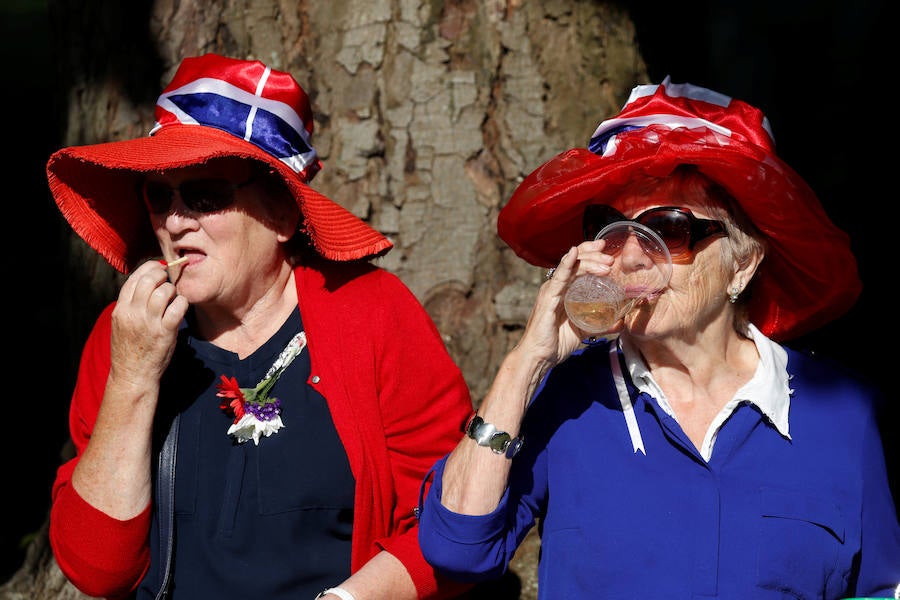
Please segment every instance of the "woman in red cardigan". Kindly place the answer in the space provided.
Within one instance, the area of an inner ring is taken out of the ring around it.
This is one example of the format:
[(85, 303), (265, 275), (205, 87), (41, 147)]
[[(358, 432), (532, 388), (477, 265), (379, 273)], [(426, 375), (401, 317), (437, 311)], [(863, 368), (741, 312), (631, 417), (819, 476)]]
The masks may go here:
[(78, 454), (60, 467), (53, 489), (50, 537), (56, 560), (68, 579), (87, 595), (114, 598), (235, 598), (360, 600), (452, 597), (466, 589), (435, 574), (419, 551), (415, 511), (419, 483), (432, 463), (455, 445), (472, 406), (464, 380), (423, 307), (399, 279), (368, 261), (389, 251), (392, 242), (307, 184), (322, 166), (310, 142), (312, 120), (307, 96), (291, 75), (260, 63), (210, 55), (185, 59), (156, 105), (156, 125), (147, 138), (59, 149), (46, 166), (54, 201), (78, 235), (127, 277), (116, 300), (99, 317), (85, 345), (70, 409), (70, 431)]

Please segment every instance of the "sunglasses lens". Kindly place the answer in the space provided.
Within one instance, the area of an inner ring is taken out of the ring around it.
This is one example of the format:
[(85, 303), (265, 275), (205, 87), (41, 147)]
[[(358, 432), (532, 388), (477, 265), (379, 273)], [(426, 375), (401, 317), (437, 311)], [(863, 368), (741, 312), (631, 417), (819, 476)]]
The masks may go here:
[(172, 201), (174, 190), (165, 184), (160, 182), (153, 182), (151, 181), (144, 184), (143, 189), (144, 199), (149, 211), (154, 214), (161, 214), (168, 211)]
[(235, 189), (250, 182), (236, 185), (225, 179), (203, 179), (183, 182), (179, 187), (173, 188), (162, 182), (148, 181), (144, 183), (143, 188), (144, 199), (149, 211), (153, 214), (166, 214), (170, 209), (176, 189), (180, 192), (183, 203), (189, 210), (200, 213), (214, 212), (229, 207), (235, 200)]
[(626, 227), (617, 227), (617, 228), (606, 231), (603, 236), (605, 243), (603, 253), (615, 255), (619, 253), (625, 245), (630, 235), (630, 230)]
[(652, 211), (641, 218), (640, 222), (657, 233), (666, 245), (670, 253), (674, 256), (684, 253), (689, 249), (689, 245), (691, 233), (691, 224), (688, 216), (680, 212), (672, 210), (665, 210), (661, 211)]
[(206, 179), (183, 182), (179, 189), (185, 206), (194, 212), (205, 213), (221, 210), (233, 204), (235, 186), (230, 182), (224, 179)]
[(583, 235), (585, 240), (594, 240), (602, 229), (613, 222), (627, 220), (627, 218), (620, 212), (606, 205), (601, 205), (600, 204), (587, 206), (583, 215)]

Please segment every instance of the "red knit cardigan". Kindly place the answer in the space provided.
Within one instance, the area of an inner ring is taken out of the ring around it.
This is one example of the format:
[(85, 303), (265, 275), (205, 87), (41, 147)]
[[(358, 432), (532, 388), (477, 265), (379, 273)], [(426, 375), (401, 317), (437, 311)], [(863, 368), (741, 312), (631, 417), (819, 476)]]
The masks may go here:
[[(419, 548), (416, 514), (419, 487), (428, 469), (459, 442), (462, 424), (473, 408), (462, 374), (451, 359), (433, 322), (417, 299), (397, 277), (367, 263), (323, 263), (295, 268), (296, 284), (312, 368), (309, 383), (326, 398), (335, 426), (347, 453), (356, 484), (351, 571), (355, 572), (383, 548), (404, 563), (421, 598), (449, 598), (466, 588), (440, 577), (425, 561)], [(84, 501), (71, 486), (71, 475), (92, 433), (110, 365), (111, 304), (101, 313), (84, 347), (70, 409), (69, 426), (77, 455), (59, 467), (52, 491), (50, 540), (57, 563), (68, 579), (85, 594), (100, 597), (126, 597), (136, 588), (150, 564), (148, 535), (151, 521), (151, 506), (132, 519), (121, 521), (104, 514)]]

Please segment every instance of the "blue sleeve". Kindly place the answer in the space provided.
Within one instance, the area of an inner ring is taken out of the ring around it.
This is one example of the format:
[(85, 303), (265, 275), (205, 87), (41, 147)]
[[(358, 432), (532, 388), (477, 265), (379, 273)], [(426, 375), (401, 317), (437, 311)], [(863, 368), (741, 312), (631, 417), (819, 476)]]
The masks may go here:
[(534, 473), (544, 471), (532, 469), (524, 450), (515, 458), (510, 477), (510, 483), (495, 510), (489, 514), (476, 516), (460, 514), (451, 511), (441, 504), (443, 474), (447, 456), (438, 461), (429, 476), (433, 476), (433, 482), (420, 505), (419, 540), (423, 554), (429, 563), (449, 577), (463, 582), (476, 582), (497, 579), (504, 574), (519, 545), (534, 525), (539, 503), (530, 492), (536, 490)]
[[(434, 481), (420, 507), (419, 540), (426, 560), (452, 578), (470, 583), (499, 578), (505, 573), (518, 548), (546, 510), (549, 484), (549, 462), (554, 432), (594, 399), (588, 394), (580, 396), (576, 402), (571, 396), (571, 387), (581, 381), (596, 378), (596, 360), (580, 361), (572, 360), (580, 351), (564, 363), (565, 369), (575, 369), (553, 378), (559, 367), (550, 372), (539, 385), (527, 410), (521, 429), (524, 444), (520, 452), (513, 458), (507, 488), (495, 510), (486, 515), (474, 516), (454, 513), (441, 504), (443, 473), (447, 457), (439, 461), (433, 469)], [(594, 350), (605, 357), (609, 347), (604, 345)], [(572, 480), (572, 485), (578, 485), (577, 480)], [(555, 378), (556, 386), (549, 384)]]
[(894, 597), (895, 591), (900, 585), (900, 525), (889, 485), (884, 454), (874, 413), (868, 421), (866, 431), (862, 437), (861, 460), (863, 493), (862, 498), (862, 531), (858, 578), (856, 589), (856, 596)]

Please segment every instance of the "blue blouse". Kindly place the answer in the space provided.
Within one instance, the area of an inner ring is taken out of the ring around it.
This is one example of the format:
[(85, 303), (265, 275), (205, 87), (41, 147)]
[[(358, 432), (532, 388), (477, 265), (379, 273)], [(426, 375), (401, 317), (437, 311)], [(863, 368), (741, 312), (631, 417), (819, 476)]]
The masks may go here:
[[(175, 481), (175, 560), (170, 598), (195, 600), (245, 597), (239, 590), (254, 589), (254, 597), (269, 600), (291, 600), (314, 597), (319, 591), (349, 577), (355, 484), (346, 453), (338, 436), (325, 399), (307, 384), (311, 369), (308, 350), (303, 350), (277, 380), (269, 394), (280, 399), (284, 427), (269, 437), (238, 443), (226, 433), (234, 418), (220, 409), (221, 398), (215, 396), (221, 375), (236, 378), (240, 387), (256, 387), (292, 337), (303, 328), (297, 309), (274, 336), (244, 360), (233, 353), (193, 337), (184, 329), (162, 385), (159, 408), (181, 411)], [(150, 531), (151, 566), (137, 593), (138, 600), (152, 600), (160, 580), (158, 525), (155, 517)]]
[(611, 374), (608, 341), (579, 351), (548, 374), (521, 426), (526, 445), (513, 461), (508, 488), (495, 512), (481, 516), (456, 515), (440, 504), (445, 456), (433, 469), (434, 482), (420, 509), (420, 544), (427, 560), (450, 576), (471, 582), (500, 577), (526, 534), (537, 522), (541, 539), (541, 557), (538, 569), (539, 599), (629, 599), (633, 598), (722, 599), (836, 599), (852, 596), (892, 597), (900, 579), (900, 527), (890, 489), (876, 418), (873, 389), (833, 365), (787, 349), (790, 384), (790, 436), (783, 436), (755, 404), (741, 402), (720, 428), (709, 461), (702, 457), (675, 420), (647, 393), (637, 391), (620, 362), (644, 451), (636, 451)]

